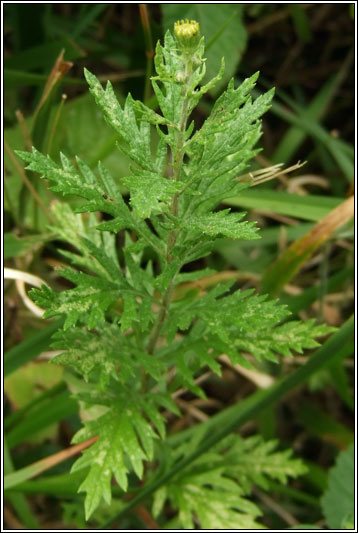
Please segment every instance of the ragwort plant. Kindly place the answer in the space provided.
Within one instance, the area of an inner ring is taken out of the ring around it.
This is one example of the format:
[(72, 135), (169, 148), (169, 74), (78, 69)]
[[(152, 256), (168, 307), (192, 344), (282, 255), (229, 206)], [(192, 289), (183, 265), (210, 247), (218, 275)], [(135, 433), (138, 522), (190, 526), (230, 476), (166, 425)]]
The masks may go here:
[[(94, 75), (84, 70), (91, 91), (107, 122), (121, 138), (119, 149), (133, 162), (129, 176), (113, 177), (99, 162), (97, 175), (78, 157), (75, 165), (61, 153), (62, 167), (33, 148), (32, 153), (18, 152), (32, 170), (49, 180), (51, 189), (64, 195), (75, 195), (85, 200), (74, 212), (68, 203), (55, 202), (52, 209), (56, 224), (52, 227), (59, 239), (72, 245), (76, 251), (60, 250), (77, 268), (64, 268), (59, 274), (75, 286), (58, 293), (47, 287), (31, 291), (35, 302), (46, 309), (45, 317), (65, 315), (64, 329), (55, 334), (54, 347), (64, 351), (53, 360), (72, 369), (70, 383), (82, 407), (83, 426), (73, 439), (76, 444), (94, 436), (99, 438), (75, 461), (72, 471), (87, 468), (88, 472), (78, 491), (85, 491), (86, 519), (90, 518), (103, 500), (110, 504), (112, 476), (124, 492), (135, 487), (135, 477), (148, 480), (156, 471), (154, 459), (160, 457), (169, 467), (200, 439), (195, 432), (193, 441), (174, 448), (165, 443), (165, 409), (180, 415), (172, 393), (183, 387), (199, 397), (204, 394), (196, 379), (208, 368), (220, 375), (219, 355), (225, 353), (233, 363), (249, 366), (246, 354), (261, 362), (317, 346), (315, 339), (331, 329), (308, 322), (288, 321), (289, 311), (282, 305), (250, 290), (234, 290), (232, 282), (220, 283), (203, 294), (185, 285), (213, 272), (208, 269), (183, 271), (183, 267), (208, 255), (220, 238), (259, 239), (256, 223), (243, 220), (245, 213), (217, 209), (225, 198), (236, 196), (251, 184), (237, 179), (258, 151), (254, 148), (261, 135), (260, 116), (269, 109), (273, 90), (252, 101), (249, 94), (259, 76), (257, 72), (235, 89), (233, 79), (214, 105), (210, 115), (198, 130), (190, 119), (191, 113), (203, 95), (213, 87), (223, 73), (224, 61), (215, 79), (201, 86), (205, 73), (204, 39), (199, 37), (199, 24), (193, 20), (175, 23), (174, 36), (168, 31), (162, 44), (157, 44), (152, 84), (161, 113), (157, 113), (129, 95), (123, 107), (119, 104), (110, 83), (104, 89)], [(286, 482), (287, 476), (297, 476), (306, 469), (299, 460), (290, 458), (291, 451), (275, 452), (275, 442), (264, 442), (258, 435), (245, 440), (233, 434), (195, 461), (156, 492), (153, 501), (153, 514), (160, 519), (166, 500), (177, 513), (176, 524), (185, 528), (254, 529), (265, 527), (256, 520), (262, 512), (247, 498), (252, 483), (267, 489), (267, 477)], [(156, 132), (159, 140), (154, 151), (151, 136)], [(123, 195), (123, 187), (129, 192), (129, 203)], [(117, 249), (119, 231), (123, 245)], [(109, 215), (102, 219), (98, 213)]]

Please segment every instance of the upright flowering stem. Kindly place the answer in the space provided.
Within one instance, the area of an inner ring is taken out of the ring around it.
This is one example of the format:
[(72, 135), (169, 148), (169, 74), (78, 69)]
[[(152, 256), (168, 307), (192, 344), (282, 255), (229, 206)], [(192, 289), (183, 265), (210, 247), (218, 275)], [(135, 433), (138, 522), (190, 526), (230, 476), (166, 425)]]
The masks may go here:
[[(186, 21), (177, 21), (174, 26), (174, 32), (178, 46), (182, 53), (185, 63), (184, 71), (182, 79), (182, 85), (183, 97), (181, 113), (175, 134), (175, 142), (172, 151), (172, 163), (173, 173), (171, 179), (175, 181), (179, 181), (183, 163), (185, 143), (185, 136), (189, 114), (189, 105), (193, 71), (193, 59), (195, 51), (199, 42), (199, 24), (195, 21)], [(175, 275), (163, 296), (161, 308), (149, 339), (147, 350), (149, 354), (153, 353), (160, 335), (161, 329), (167, 316), (174, 287)], [(167, 242), (166, 259), (168, 263), (172, 261), (171, 252), (175, 244), (179, 232), (175, 229), (169, 232)], [(179, 194), (174, 194), (171, 205), (171, 214), (176, 217), (178, 216), (179, 199)]]
[[(184, 153), (185, 135), (187, 125), (189, 100), (189, 92), (191, 88), (191, 81), (193, 70), (193, 55), (197, 47), (199, 40), (199, 24), (195, 21), (186, 21), (177, 21), (174, 26), (174, 33), (177, 40), (178, 46), (182, 53), (185, 60), (185, 67), (183, 75), (183, 84), (182, 88), (184, 95), (182, 106), (181, 114), (176, 135), (176, 142), (173, 151), (173, 179), (178, 182), (180, 175), (183, 162)], [(167, 262), (171, 261), (170, 253), (175, 243), (178, 231), (174, 230), (169, 233), (167, 245)], [(171, 214), (176, 217), (178, 214), (178, 204), (179, 194), (174, 194), (171, 207)]]

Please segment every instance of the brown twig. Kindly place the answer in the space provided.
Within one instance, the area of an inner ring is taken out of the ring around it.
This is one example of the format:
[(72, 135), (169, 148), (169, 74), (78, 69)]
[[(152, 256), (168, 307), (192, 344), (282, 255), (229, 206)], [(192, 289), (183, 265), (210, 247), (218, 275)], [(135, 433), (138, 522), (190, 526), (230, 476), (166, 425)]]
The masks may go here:
[(299, 522), (295, 519), (293, 515), (284, 509), (279, 505), (269, 496), (260, 490), (255, 487), (253, 491), (261, 500), (268, 507), (272, 510), (290, 526), (296, 526)]
[(146, 527), (147, 529), (160, 530), (161, 528), (153, 518), (147, 509), (143, 506), (138, 505), (135, 509), (135, 512)]
[[(35, 462), (30, 465), (23, 468), (15, 472), (16, 476), (19, 476), (20, 472), (28, 471), (26, 476), (26, 480), (30, 479), (34, 477), (60, 463), (77, 454), (91, 445), (98, 439), (98, 435), (85, 441), (49, 456), (44, 459)], [(7, 478), (9, 479), (8, 488), (12, 488), (13, 483), (10, 484), (10, 478), (13, 477), (13, 474), (8, 474)]]
[(31, 151), (33, 144), (32, 140), (31, 135), (27, 127), (23, 114), (20, 110), (16, 110), (15, 113), (18, 122), (23, 136), (26, 148), (30, 151)]
[(143, 70), (132, 70), (134, 71), (120, 73), (116, 73), (100, 75), (98, 76), (98, 80), (102, 82), (106, 82), (109, 81), (113, 82), (122, 81), (131, 78), (139, 77), (143, 76), (144, 72)]
[(65, 76), (69, 69), (73, 66), (73, 62), (65, 61), (63, 58), (65, 50), (63, 48), (56, 60), (52, 70), (47, 80), (45, 85), (39, 102), (36, 108), (34, 113), (34, 117), (36, 117), (55, 86), (60, 79)]
[(176, 402), (181, 409), (185, 410), (189, 414), (195, 419), (201, 421), (199, 422), (203, 422), (207, 421), (210, 417), (200, 409), (196, 407), (189, 402), (188, 402), (177, 397)]

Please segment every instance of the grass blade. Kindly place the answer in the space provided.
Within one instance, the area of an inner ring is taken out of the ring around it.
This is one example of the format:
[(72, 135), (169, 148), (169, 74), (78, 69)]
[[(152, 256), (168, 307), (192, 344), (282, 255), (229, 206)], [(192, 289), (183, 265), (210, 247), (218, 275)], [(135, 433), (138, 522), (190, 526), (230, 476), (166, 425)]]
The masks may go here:
[(333, 232), (351, 219), (354, 215), (354, 198), (351, 196), (327, 215), (317, 224), (308, 233), (291, 244), (269, 268), (265, 273), (261, 282), (262, 292), (268, 293), (272, 296), (277, 296), (285, 285), (293, 278), (302, 266), (323, 243), (331, 236)]
[(62, 318), (53, 322), (39, 332), (36, 333), (22, 342), (9, 350), (4, 355), (4, 377), (8, 376), (18, 368), (32, 360), (49, 347), (51, 342), (52, 335), (62, 326), (64, 321)]
[(71, 415), (78, 411), (78, 404), (70, 395), (69, 391), (66, 390), (56, 396), (56, 401), (50, 398), (45, 404), (40, 404), (36, 409), (32, 410), (28, 418), (26, 418), (12, 429), (8, 434), (8, 445), (11, 448), (25, 441), (30, 436), (32, 436), (42, 429)]
[(341, 203), (343, 199), (339, 198), (314, 195), (308, 195), (306, 196), (277, 191), (256, 188), (243, 191), (237, 197), (226, 199), (223, 203), (230, 206), (247, 208), (252, 209), (259, 209), (263, 211), (285, 215), (311, 221), (318, 221)]
[[(338, 72), (330, 79), (326, 82), (307, 107), (307, 109), (302, 109), (301, 117), (305, 117), (307, 121), (317, 121), (323, 118), (333, 99), (338, 89), (344, 80), (349, 70), (350, 65), (353, 59), (353, 54), (349, 53)], [(293, 126), (287, 132), (279, 144), (271, 158), (273, 162), (289, 161), (305, 139), (305, 133), (302, 129)]]
[[(24, 525), (29, 529), (33, 529), (37, 530), (42, 528), (33, 514), (31, 509), (26, 499), (22, 493), (18, 492), (7, 496), (14, 508), (18, 516)], [(4, 475), (11, 475), (14, 469), (10, 453), (7, 444), (6, 435), (4, 438)]]

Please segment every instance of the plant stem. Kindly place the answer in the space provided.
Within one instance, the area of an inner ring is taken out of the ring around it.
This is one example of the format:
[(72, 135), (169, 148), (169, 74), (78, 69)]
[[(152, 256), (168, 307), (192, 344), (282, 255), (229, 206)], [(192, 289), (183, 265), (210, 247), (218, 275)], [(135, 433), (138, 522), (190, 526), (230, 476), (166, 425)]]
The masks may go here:
[(50, 131), (48, 140), (47, 145), (47, 152), (49, 155), (51, 154), (52, 146), (54, 138), (58, 124), (64, 105), (64, 104), (67, 99), (67, 94), (63, 93), (61, 97), (61, 100), (58, 106), (54, 120)]
[(162, 302), (162, 307), (160, 311), (156, 322), (151, 333), (147, 348), (147, 352), (151, 355), (153, 354), (160, 334), (161, 329), (165, 321), (169, 307), (174, 287), (174, 276), (171, 281), (169, 286), (164, 294)]
[[(174, 181), (179, 181), (183, 162), (184, 154), (185, 134), (187, 125), (189, 104), (189, 90), (192, 73), (192, 56), (186, 56), (185, 75), (185, 84), (183, 84), (183, 89), (184, 95), (181, 113), (177, 131), (175, 133), (175, 144), (172, 151), (173, 173), (170, 179)], [(165, 322), (168, 312), (174, 288), (175, 273), (170, 282), (168, 287), (163, 296), (161, 304), (161, 309), (154, 325), (148, 342), (147, 349), (148, 354), (153, 355), (159, 338), (162, 327)], [(168, 265), (172, 260), (171, 252), (176, 242), (178, 234), (178, 230), (170, 230), (168, 236), (166, 250), (166, 261)], [(176, 217), (178, 216), (179, 200), (179, 194), (174, 194), (171, 205), (171, 214)], [(142, 390), (145, 391), (147, 389), (148, 375), (142, 375)]]
[[(188, 93), (192, 71), (192, 60), (191, 56), (187, 56), (187, 61), (186, 66), (185, 77), (187, 84), (185, 90), (185, 97), (183, 101), (182, 112), (177, 134), (176, 150), (173, 159), (173, 181), (179, 181), (184, 155), (185, 134), (188, 117), (188, 110), (189, 102)], [(177, 230), (173, 230), (168, 234), (167, 255), (167, 261), (170, 262), (170, 253), (175, 244), (177, 236)], [(176, 193), (173, 197), (171, 208), (171, 214), (176, 217), (178, 216), (179, 199), (180, 193)]]

